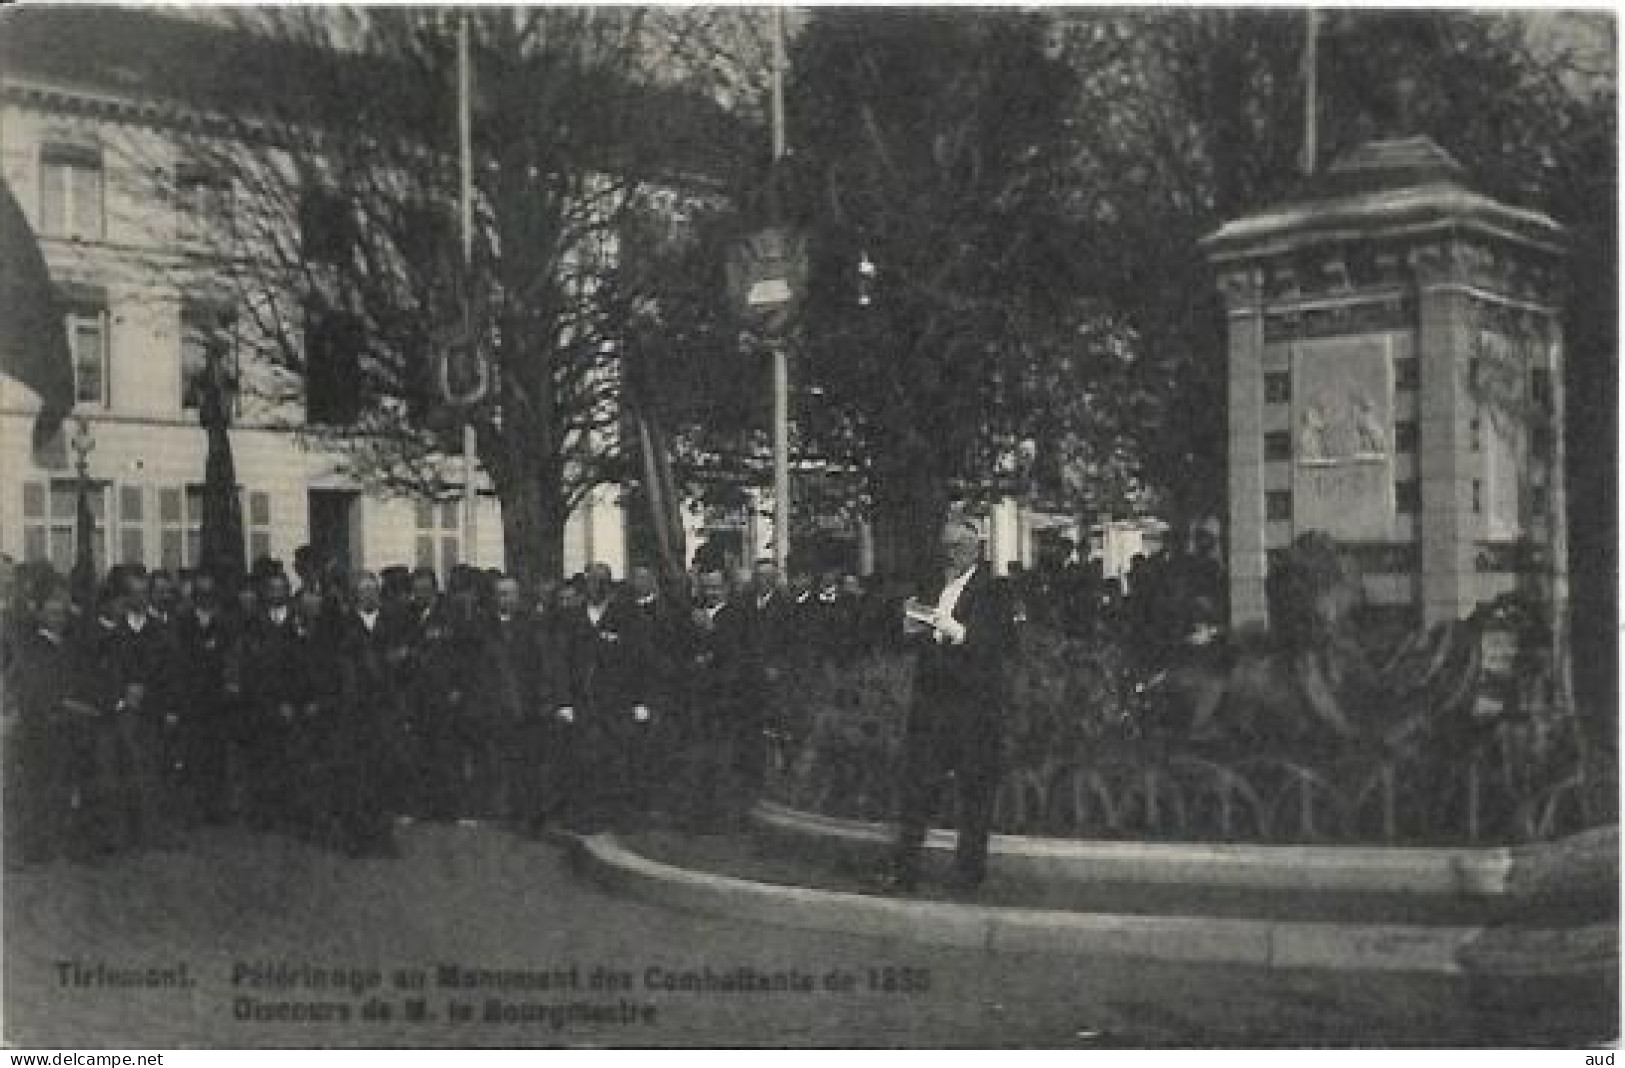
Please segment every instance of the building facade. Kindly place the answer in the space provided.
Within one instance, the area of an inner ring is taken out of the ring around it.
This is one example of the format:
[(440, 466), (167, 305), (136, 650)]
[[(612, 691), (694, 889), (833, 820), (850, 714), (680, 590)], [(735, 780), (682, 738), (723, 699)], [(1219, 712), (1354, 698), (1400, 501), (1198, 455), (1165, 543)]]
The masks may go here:
[[(75, 370), (77, 403), (62, 436), (88, 438), (99, 569), (118, 562), (177, 569), (196, 565), (200, 544), (206, 438), (197, 407), (208, 346), (218, 346), (236, 383), (231, 440), (242, 501), (247, 557), (290, 560), (296, 548), (310, 543), (347, 568), (428, 565), (445, 575), (458, 561), (497, 568), (504, 558), (501, 512), (493, 495), (482, 493), (475, 518), (476, 544), (466, 543), (462, 500), (411, 499), (374, 492), (353, 477), (343, 455), (315, 444), (302, 430), (317, 399), (301, 380), (265, 357), (263, 342), (209, 250), (207, 231), (228, 213), (255, 210), (248, 197), (187, 154), (199, 127), (193, 104), (148, 90), (143, 70), (87, 65), (69, 73), (48, 54), (12, 47), (0, 71), (0, 170), (34, 229), (62, 304)], [(0, 552), (16, 560), (49, 560), (64, 573), (74, 562), (76, 477), (66, 440), (49, 456), (34, 456), (29, 441), (38, 399), (28, 388), (0, 375)], [(567, 526), (564, 559), (567, 572), (601, 559), (621, 573), (626, 565), (625, 526), (617, 487), (604, 486), (577, 510)], [(166, 20), (119, 11), (111, 17), (128, 27)]]

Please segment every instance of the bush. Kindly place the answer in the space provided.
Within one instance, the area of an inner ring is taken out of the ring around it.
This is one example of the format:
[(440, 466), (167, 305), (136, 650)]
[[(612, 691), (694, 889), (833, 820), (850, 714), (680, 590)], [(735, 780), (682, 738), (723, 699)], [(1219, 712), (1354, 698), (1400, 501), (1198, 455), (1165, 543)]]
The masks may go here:
[[(885, 818), (892, 810), (895, 769), (912, 689), (912, 655), (888, 651), (867, 654), (846, 663), (805, 664), (787, 675), (782, 698), (784, 756), (774, 789), (786, 802), (829, 814)], [(1005, 720), (1008, 768), (1037, 771), (1132, 740), (1139, 732), (1134, 685), (1126, 652), (1115, 643), (1090, 643), (1037, 627), (1023, 631), (1020, 651), (1009, 666)]]
[[(1536, 725), (1508, 722), (1473, 746), (1458, 749), (1443, 767), (1352, 746), (1325, 755), (1196, 742), (1166, 722), (1120, 641), (1073, 639), (1040, 627), (1026, 627), (1010, 667), (1005, 711), (1006, 769), (995, 829), (1011, 833), (1147, 839), (1439, 843), (1509, 842), (1548, 838), (1618, 816), (1608, 797), (1618, 778), (1612, 755), (1551, 741), (1534, 747), (1524, 738)], [(912, 657), (886, 650), (846, 661), (804, 664), (783, 679), (780, 742), (769, 792), (791, 806), (832, 816), (881, 821), (894, 818), (897, 762), (912, 690)], [(952, 812), (942, 810), (937, 825), (952, 825)]]

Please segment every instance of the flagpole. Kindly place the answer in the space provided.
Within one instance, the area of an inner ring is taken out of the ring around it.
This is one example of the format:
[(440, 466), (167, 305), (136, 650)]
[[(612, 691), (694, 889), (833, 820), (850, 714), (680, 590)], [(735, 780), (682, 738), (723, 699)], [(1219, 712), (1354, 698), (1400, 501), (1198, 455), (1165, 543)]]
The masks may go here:
[(1304, 133), (1302, 169), (1305, 176), (1312, 176), (1316, 171), (1318, 152), (1317, 138), (1318, 66), (1318, 32), (1319, 12), (1309, 8), (1306, 12), (1306, 34), (1303, 58), (1304, 98)]
[[(781, 576), (787, 575), (790, 537), (790, 484), (788, 460), (788, 375), (786, 343), (782, 336), (772, 340), (774, 407), (773, 443), (774, 453), (774, 559)], [(786, 152), (784, 89), (784, 72), (785, 62), (783, 8), (775, 5), (772, 9), (772, 84), (771, 103), (772, 133), (772, 159), (770, 201), (777, 217), (780, 210), (778, 185), (782, 160)], [(776, 217), (771, 222), (778, 225), (783, 219)]]
[[(471, 65), (467, 13), (458, 13), (458, 109), (460, 176), (460, 218), (464, 277), (463, 296), (465, 325), (471, 325), (469, 312), (473, 281), (473, 178), (471, 100)], [(462, 434), (464, 506), (463, 511), (463, 560), (477, 564), (477, 434), (471, 409), (464, 406)], [(464, 340), (477, 350), (477, 338), (469, 337)]]

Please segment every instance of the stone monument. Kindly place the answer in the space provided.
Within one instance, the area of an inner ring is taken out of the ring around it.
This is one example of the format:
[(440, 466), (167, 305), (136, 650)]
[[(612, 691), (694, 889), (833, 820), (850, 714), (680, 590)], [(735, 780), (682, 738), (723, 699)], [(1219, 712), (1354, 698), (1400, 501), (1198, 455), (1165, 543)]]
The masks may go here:
[[(1551, 622), (1548, 653), (1565, 648), (1567, 575), (1563, 464), (1563, 353), (1558, 288), (1565, 240), (1563, 228), (1542, 213), (1514, 208), (1473, 191), (1458, 163), (1428, 137), (1372, 140), (1345, 154), (1290, 202), (1230, 222), (1203, 241), (1228, 308), (1229, 583), (1232, 626), (1265, 621), (1269, 560), (1307, 530), (1324, 531), (1359, 568), (1372, 616), (1406, 628), (1459, 619), (1503, 593), (1525, 593)], [(1516, 642), (1508, 634), (1485, 666), (1515, 673)], [(1546, 674), (1560, 688), (1566, 669)]]

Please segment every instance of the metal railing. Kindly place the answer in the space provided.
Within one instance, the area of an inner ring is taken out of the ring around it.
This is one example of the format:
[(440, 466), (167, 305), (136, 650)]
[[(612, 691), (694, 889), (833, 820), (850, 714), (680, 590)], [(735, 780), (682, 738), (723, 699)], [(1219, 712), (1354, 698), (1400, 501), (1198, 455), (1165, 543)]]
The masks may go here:
[[(1129, 839), (1222, 842), (1423, 845), (1491, 845), (1543, 840), (1617, 819), (1615, 756), (1585, 747), (1578, 724), (1570, 717), (1537, 737), (1527, 724), (1502, 724), (1486, 732), (1486, 741), (1471, 751), (1430, 760), (1355, 753), (1314, 760), (1264, 753), (1222, 753), (1173, 742), (1119, 743), (1083, 758), (1062, 757), (1010, 769), (1000, 785), (994, 828), (1003, 833), (1087, 839)], [(772, 737), (768, 794), (787, 805), (825, 814), (872, 820), (887, 820), (895, 813), (895, 746), (853, 745), (814, 749), (782, 733)], [(952, 812), (943, 808), (938, 825), (952, 825)]]

